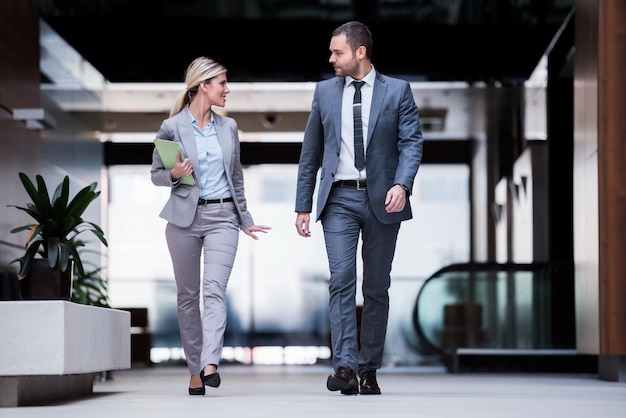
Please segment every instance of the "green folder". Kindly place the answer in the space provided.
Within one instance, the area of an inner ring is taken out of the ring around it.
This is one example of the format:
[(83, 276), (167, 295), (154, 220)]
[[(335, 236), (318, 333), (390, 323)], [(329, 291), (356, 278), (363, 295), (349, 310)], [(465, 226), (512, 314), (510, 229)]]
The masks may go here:
[[(158, 151), (161, 158), (166, 169), (172, 169), (175, 165), (178, 151), (179, 153), (180, 151), (182, 159), (186, 158), (185, 154), (182, 148), (178, 142), (170, 140), (165, 140), (156, 138), (158, 139), (154, 139), (154, 143)], [(181, 184), (194, 185), (195, 183), (193, 176), (185, 176), (180, 179)]]

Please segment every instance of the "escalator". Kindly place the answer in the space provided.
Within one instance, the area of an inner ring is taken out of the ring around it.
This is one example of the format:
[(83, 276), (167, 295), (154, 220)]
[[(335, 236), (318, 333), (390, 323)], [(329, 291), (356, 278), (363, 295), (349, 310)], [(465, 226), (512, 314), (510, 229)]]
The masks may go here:
[(560, 289), (569, 286), (568, 280), (573, 281), (573, 268), (562, 264), (546, 263), (519, 264), (514, 263), (464, 263), (450, 265), (439, 270), (424, 282), (417, 296), (413, 311), (413, 325), (424, 351), (438, 354), (449, 372), (475, 371), (498, 372), (597, 372), (597, 356), (578, 354), (576, 350), (573, 300), (569, 301), (562, 297)]

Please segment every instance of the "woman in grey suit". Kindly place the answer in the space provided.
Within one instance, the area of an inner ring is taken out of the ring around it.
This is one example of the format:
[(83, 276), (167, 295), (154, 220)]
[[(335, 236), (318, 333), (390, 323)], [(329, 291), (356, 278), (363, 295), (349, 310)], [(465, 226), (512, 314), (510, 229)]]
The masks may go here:
[[(376, 378), (376, 371), (381, 367), (388, 319), (390, 275), (400, 223), (412, 217), (409, 195), (422, 158), (423, 140), (417, 108), (408, 82), (377, 73), (371, 62), (373, 41), (369, 29), (360, 22), (347, 22), (333, 31), (329, 47), (330, 58), (336, 77), (317, 83), (304, 136), (299, 164), (295, 209), (297, 213), (295, 226), (300, 237), (310, 237), (310, 216), (313, 206), (313, 194), (318, 172), (320, 181), (317, 199), (316, 217), (322, 224), (330, 272), (329, 295), (329, 313), (334, 373), (327, 378), (327, 389), (345, 394), (380, 395), (381, 391)], [(357, 280), (356, 254), (360, 235), (362, 239), (363, 279), (362, 285), (363, 303), (360, 338), (358, 342), (355, 293)]]
[[(165, 167), (159, 151), (155, 148), (152, 155), (151, 178), (154, 185), (170, 188), (170, 196), (160, 214), (167, 222), (165, 235), (172, 261), (177, 290), (177, 309), (180, 332), (187, 363), (191, 376), (189, 387), (189, 395), (205, 395), (205, 386), (218, 387), (221, 381), (217, 370), (221, 357), (227, 312), (226, 301), (226, 289), (236, 255), (240, 230), (254, 239), (258, 239), (257, 232), (267, 232), (271, 227), (256, 224), (247, 209), (237, 124), (234, 119), (212, 112), (212, 106), (224, 107), (229, 90), (227, 85), (226, 70), (221, 64), (209, 58), (199, 57), (190, 64), (185, 73), (186, 88), (180, 95), (171, 110), (169, 118), (164, 120), (156, 138), (177, 142), (185, 156), (178, 154), (174, 166), (169, 169)], [(202, 284), (202, 310), (199, 304)], [(205, 263), (201, 269), (201, 257)]]

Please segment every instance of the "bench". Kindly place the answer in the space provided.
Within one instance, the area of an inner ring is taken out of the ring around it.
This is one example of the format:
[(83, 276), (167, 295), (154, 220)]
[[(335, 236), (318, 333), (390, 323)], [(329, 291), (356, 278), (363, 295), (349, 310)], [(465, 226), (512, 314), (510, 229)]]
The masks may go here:
[(131, 330), (131, 365), (135, 365), (137, 363), (141, 363), (146, 366), (152, 366), (153, 364), (151, 360), (152, 336), (149, 330), (149, 317), (147, 308), (127, 307), (118, 307), (117, 309), (130, 312)]
[(92, 394), (95, 373), (113, 370), (129, 369), (131, 365), (130, 350), (130, 313), (121, 310), (83, 305), (61, 300), (44, 300), (40, 301), (0, 301), (0, 316), (3, 322), (0, 331), (0, 407), (9, 407), (46, 404)]

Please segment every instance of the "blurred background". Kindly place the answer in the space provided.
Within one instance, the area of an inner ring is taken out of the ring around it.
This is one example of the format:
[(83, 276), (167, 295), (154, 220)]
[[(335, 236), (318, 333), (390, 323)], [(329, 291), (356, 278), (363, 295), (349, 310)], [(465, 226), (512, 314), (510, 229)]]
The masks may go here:
[[(574, 48), (576, 37), (597, 39), (598, 24), (577, 35), (574, 24), (580, 13), (575, 0), (299, 0), (92, 0), (14, 0), (0, 5), (2, 45), (9, 60), (0, 96), (5, 127), (12, 123), (13, 108), (40, 107), (45, 115), (29, 130), (12, 128), (13, 137), (0, 148), (8, 163), (0, 173), (9, 184), (17, 182), (17, 167), (29, 160), (26, 171), (44, 173), (53, 179), (69, 173), (76, 187), (97, 180), (102, 190), (100, 206), (89, 210), (105, 229), (109, 244), (94, 261), (103, 267), (112, 307), (143, 310), (147, 320), (135, 331), (146, 336), (142, 359), (148, 364), (180, 362), (183, 358), (176, 318), (175, 285), (164, 237), (165, 222), (158, 216), (169, 192), (151, 185), (149, 174), (154, 135), (181, 90), (186, 65), (199, 54), (214, 57), (226, 64), (231, 92), (222, 111), (239, 122), (248, 204), (256, 222), (273, 226), (271, 233), (254, 242), (243, 235), (228, 292), (229, 313), (224, 361), (247, 364), (311, 364), (328, 361), (327, 265), (320, 224), (313, 225), (313, 239), (303, 241), (294, 230), (294, 194), (299, 151), (316, 81), (333, 76), (327, 53), (331, 31), (346, 20), (360, 20), (369, 25), (374, 37), (373, 62), (379, 72), (409, 80), (420, 113), (425, 137), (424, 157), (411, 198), (415, 217), (402, 225), (392, 276), (390, 321), (385, 356), (386, 366), (444, 366), (451, 369), (461, 349), (492, 350), (529, 350), (535, 354), (569, 355), (600, 353), (599, 335), (592, 324), (576, 331), (578, 311), (589, 304), (576, 304), (574, 183), (586, 170), (575, 168), (574, 100), (575, 54), (584, 64), (598, 58), (593, 42)], [(2, 224), (2, 262), (18, 253), (17, 238), (4, 233), (20, 214), (11, 214)], [(612, 9), (599, 2), (583, 9), (586, 20)], [(8, 204), (23, 197), (18, 190), (6, 190)], [(593, 260), (583, 248), (579, 260)], [(615, 346), (606, 352), (621, 353)]]

